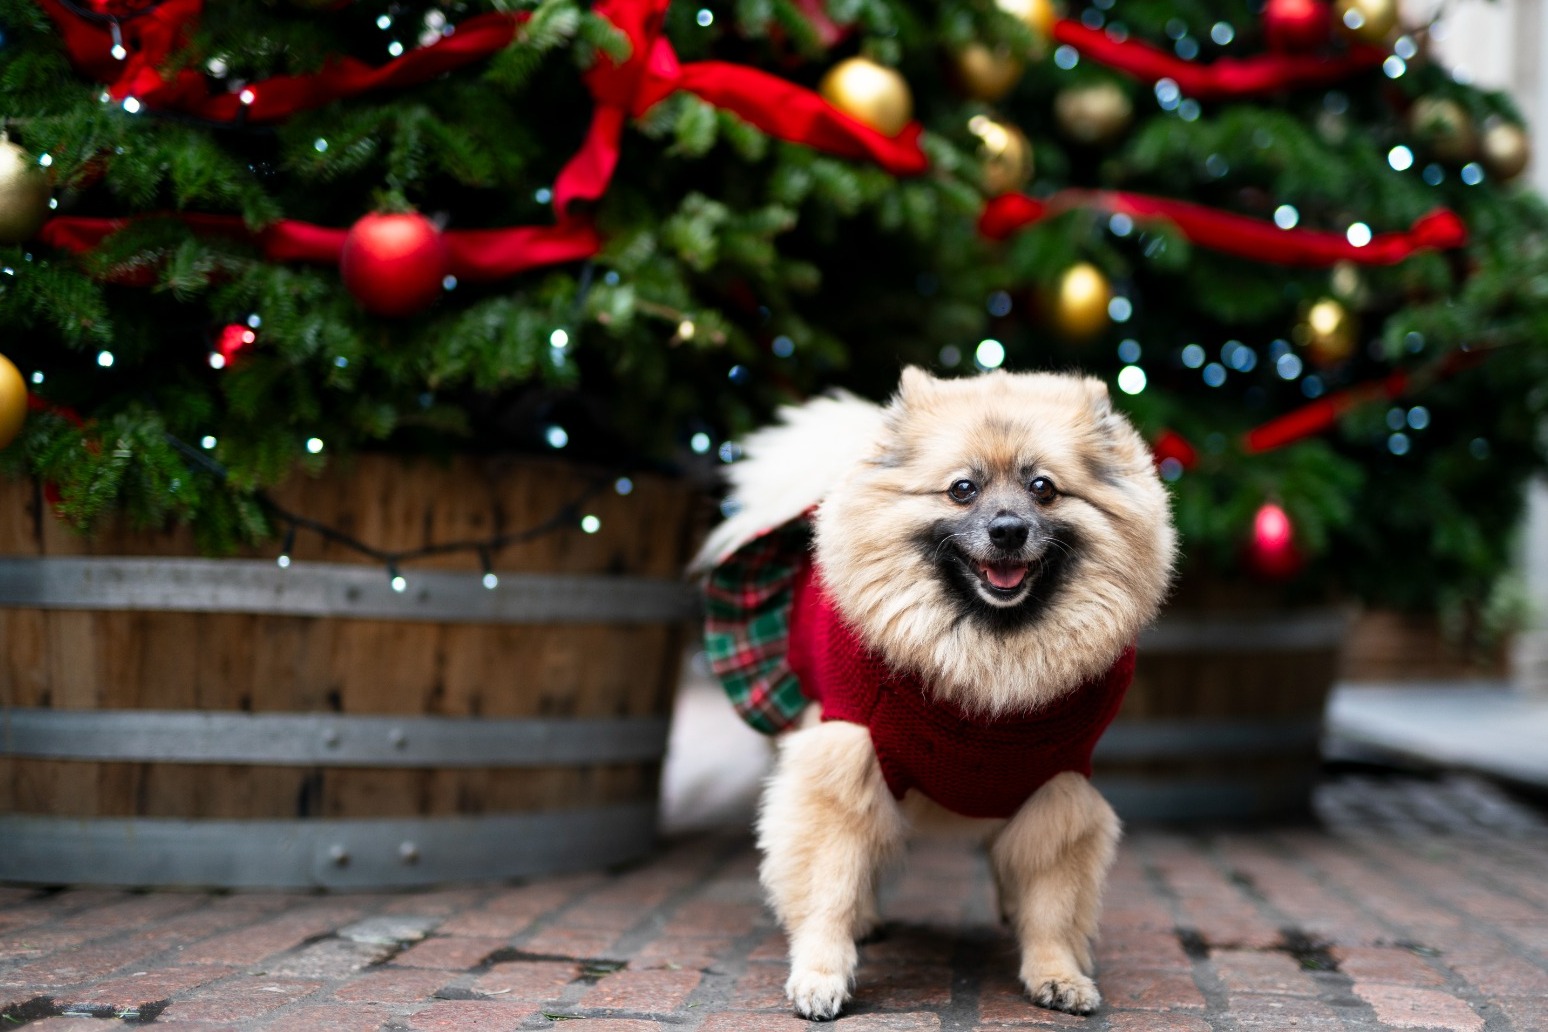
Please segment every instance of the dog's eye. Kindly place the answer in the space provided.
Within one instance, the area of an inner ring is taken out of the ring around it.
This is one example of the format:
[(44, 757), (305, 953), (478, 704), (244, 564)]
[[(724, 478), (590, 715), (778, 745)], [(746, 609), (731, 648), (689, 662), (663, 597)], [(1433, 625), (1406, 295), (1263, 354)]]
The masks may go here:
[(1057, 490), (1054, 484), (1048, 477), (1035, 477), (1029, 484), (1028, 488), (1032, 495), (1040, 502), (1051, 502), (1057, 495)]
[(960, 503), (967, 503), (973, 500), (978, 494), (978, 487), (971, 481), (964, 478), (953, 483), (948, 490), (949, 497)]

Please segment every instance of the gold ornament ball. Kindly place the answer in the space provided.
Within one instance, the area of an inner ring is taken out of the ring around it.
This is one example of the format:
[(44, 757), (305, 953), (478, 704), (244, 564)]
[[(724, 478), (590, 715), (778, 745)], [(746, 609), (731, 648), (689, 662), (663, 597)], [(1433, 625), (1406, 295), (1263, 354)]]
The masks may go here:
[(1422, 97), (1415, 101), (1409, 113), (1408, 119), (1411, 130), (1424, 141), (1428, 149), (1443, 160), (1460, 162), (1471, 159), (1477, 149), (1477, 136), (1473, 122), (1461, 105), (1452, 99), (1441, 97)]
[(3, 355), (0, 355), (0, 449), (6, 447), (17, 437), (26, 418), (28, 392), (22, 375), (13, 363)]
[(1011, 91), (1024, 73), (1024, 63), (1012, 55), (1007, 47), (1002, 46), (994, 48), (974, 42), (955, 52), (952, 64), (958, 84), (968, 97), (989, 102), (998, 101)]
[(1346, 360), (1353, 354), (1358, 336), (1358, 319), (1341, 302), (1332, 298), (1323, 298), (1311, 305), (1306, 311), (1302, 324), (1296, 328), (1295, 338), (1307, 348), (1317, 366), (1324, 368)]
[(986, 192), (992, 196), (1018, 190), (1032, 178), (1034, 171), (1034, 160), (1031, 143), (1018, 128), (982, 115), (974, 115), (968, 122), (969, 131), (980, 140), (978, 154), (981, 164), (982, 181)]
[(1112, 298), (1111, 286), (1101, 271), (1091, 263), (1081, 262), (1069, 268), (1060, 279), (1054, 301), (1053, 320), (1058, 329), (1068, 337), (1076, 339), (1090, 338), (1109, 326), (1108, 306)]
[(17, 244), (29, 240), (36, 234), (48, 215), (51, 184), (48, 175), (27, 152), (0, 134), (0, 244)]
[(1382, 45), (1399, 25), (1398, 0), (1336, 0), (1334, 7), (1334, 19), (1341, 30), (1355, 39), (1371, 45)]
[(1509, 181), (1524, 171), (1531, 159), (1531, 142), (1524, 128), (1511, 122), (1499, 121), (1491, 124), (1485, 129), (1480, 144), (1481, 157), (1485, 166), (1494, 177), (1502, 181)]
[(1086, 86), (1072, 87), (1059, 91), (1054, 100), (1055, 118), (1062, 132), (1071, 139), (1086, 146), (1109, 143), (1123, 133), (1130, 123), (1133, 111), (1132, 104), (1126, 93), (1117, 84), (1105, 82)]
[(842, 61), (826, 73), (819, 84), (819, 93), (838, 109), (888, 136), (894, 136), (908, 124), (912, 117), (912, 96), (907, 83), (898, 72), (860, 56)]
[(1035, 59), (1043, 56), (1052, 37), (1054, 26), (1058, 16), (1051, 0), (996, 0), (996, 6), (1003, 12), (1016, 18), (1028, 27), (1036, 37), (1033, 47), (1028, 56)]

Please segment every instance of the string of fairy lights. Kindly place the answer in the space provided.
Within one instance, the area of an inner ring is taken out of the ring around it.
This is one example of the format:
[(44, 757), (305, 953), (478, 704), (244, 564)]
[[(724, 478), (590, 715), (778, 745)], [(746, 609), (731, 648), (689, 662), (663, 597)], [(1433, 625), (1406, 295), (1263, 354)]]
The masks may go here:
[[(569, 530), (578, 530), (587, 535), (599, 533), (603, 525), (599, 516), (586, 510), (586, 503), (609, 489), (619, 496), (631, 495), (636, 487), (631, 477), (616, 471), (592, 477), (575, 495), (563, 502), (546, 517), (529, 526), (482, 537), (451, 540), (408, 549), (383, 549), (364, 541), (343, 530), (286, 508), (262, 490), (253, 496), (271, 520), (285, 528), (282, 545), (275, 561), (282, 570), (291, 568), (298, 532), (305, 531), (384, 565), (391, 589), (405, 594), (410, 584), (402, 568), (409, 563), (427, 558), (459, 554), (474, 554), (480, 562), (482, 587), (495, 591), (501, 582), (493, 564), (495, 554), (503, 549)], [(220, 463), (193, 445), (167, 433), (166, 440), (194, 468), (224, 481), (228, 473)]]

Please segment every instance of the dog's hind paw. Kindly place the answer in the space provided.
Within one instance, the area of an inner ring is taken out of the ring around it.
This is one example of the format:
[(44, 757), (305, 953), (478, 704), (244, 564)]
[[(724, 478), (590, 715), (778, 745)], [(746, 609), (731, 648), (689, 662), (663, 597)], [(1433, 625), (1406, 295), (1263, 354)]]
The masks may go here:
[(1090, 1014), (1100, 1006), (1101, 996), (1092, 980), (1082, 975), (1069, 975), (1027, 981), (1028, 994), (1033, 1002), (1042, 1007), (1074, 1014)]
[(849, 980), (843, 975), (809, 971), (792, 971), (786, 985), (786, 995), (797, 1013), (806, 1019), (818, 1021), (827, 1021), (837, 1017), (849, 996)]

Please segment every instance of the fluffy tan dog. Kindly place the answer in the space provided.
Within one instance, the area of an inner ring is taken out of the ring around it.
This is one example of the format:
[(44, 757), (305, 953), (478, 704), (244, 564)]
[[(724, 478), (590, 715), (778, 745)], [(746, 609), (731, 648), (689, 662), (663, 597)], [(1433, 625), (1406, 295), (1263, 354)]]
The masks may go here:
[(1112, 406), (1102, 382), (1072, 375), (994, 373), (945, 382), (910, 368), (886, 408), (842, 395), (784, 411), (782, 423), (752, 436), (731, 475), (738, 512), (715, 530), (698, 563), (706, 571), (711, 660), (750, 721), (766, 731), (791, 723), (807, 699), (814, 703), (784, 737), (757, 823), (761, 879), (791, 945), (787, 995), (801, 1016), (834, 1018), (849, 997), (857, 962), (856, 944), (878, 921), (874, 895), (879, 870), (899, 855), (910, 829), (945, 818), (986, 838), (1004, 915), (1020, 939), (1020, 978), (1036, 1004), (1080, 1014), (1099, 1006), (1091, 953), (1103, 885), (1119, 836), (1119, 820), (1088, 782), (1090, 747), (1116, 711), (1132, 670), (1132, 642), (1156, 613), (1168, 587), (1175, 546), (1167, 497), (1142, 438)]

